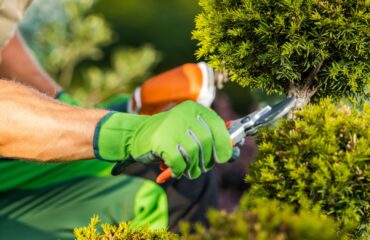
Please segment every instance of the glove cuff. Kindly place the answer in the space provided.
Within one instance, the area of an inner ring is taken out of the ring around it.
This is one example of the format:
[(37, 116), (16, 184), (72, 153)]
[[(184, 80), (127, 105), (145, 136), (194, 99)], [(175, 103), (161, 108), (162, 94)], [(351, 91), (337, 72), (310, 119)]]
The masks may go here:
[(95, 129), (93, 144), (95, 156), (101, 160), (114, 161), (118, 161), (127, 159), (129, 155), (128, 149), (130, 144), (130, 140), (133, 134), (142, 121), (148, 117), (130, 114), (111, 111), (102, 118), (98, 123)]
[(55, 99), (56, 99), (67, 104), (75, 106), (80, 106), (80, 103), (71, 97), (70, 95), (63, 91), (62, 91), (58, 93), (57, 93), (55, 97)]

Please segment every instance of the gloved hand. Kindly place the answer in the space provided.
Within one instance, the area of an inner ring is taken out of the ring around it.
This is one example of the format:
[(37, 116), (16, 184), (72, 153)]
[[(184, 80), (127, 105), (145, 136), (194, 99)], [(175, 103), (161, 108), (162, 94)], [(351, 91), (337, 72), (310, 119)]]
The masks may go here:
[(179, 177), (185, 174), (191, 179), (197, 178), (201, 173), (210, 170), (215, 162), (222, 163), (229, 161), (232, 155), (232, 147), (229, 135), (224, 122), (216, 113), (198, 104), (191, 101), (186, 101), (170, 110), (151, 116), (146, 116), (112, 112), (105, 116), (97, 125), (94, 138), (94, 146), (95, 154), (98, 159), (118, 161), (128, 159), (131, 157), (138, 162), (148, 163), (154, 160), (158, 157), (162, 159), (167, 166), (171, 169), (173, 177)]

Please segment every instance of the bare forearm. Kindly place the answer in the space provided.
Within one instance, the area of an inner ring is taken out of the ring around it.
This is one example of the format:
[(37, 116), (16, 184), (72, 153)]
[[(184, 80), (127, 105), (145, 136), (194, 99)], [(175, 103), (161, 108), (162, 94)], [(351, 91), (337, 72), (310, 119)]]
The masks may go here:
[(83, 109), (69, 106), (62, 104), (35, 91), (21, 85), (4, 80), (0, 80), (0, 156), (4, 157), (28, 159), (42, 161), (69, 161), (94, 158), (93, 145), (93, 138), (96, 124), (107, 112), (103, 110)]
[(61, 92), (61, 87), (57, 84), (53, 80), (38, 64), (36, 60), (31, 55), (26, 45), (19, 34), (16, 34), (13, 38), (5, 48), (1, 52), (2, 57), (2, 61), (0, 64), (0, 77), (13, 80), (35, 88), (49, 96), (54, 97), (60, 90)]

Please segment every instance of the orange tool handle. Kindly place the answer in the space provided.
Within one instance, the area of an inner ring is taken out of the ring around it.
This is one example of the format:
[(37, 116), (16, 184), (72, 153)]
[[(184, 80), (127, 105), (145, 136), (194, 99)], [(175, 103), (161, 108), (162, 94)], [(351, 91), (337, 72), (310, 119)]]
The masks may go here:
[(164, 183), (172, 177), (172, 173), (170, 168), (167, 167), (166, 169), (162, 170), (162, 171), (158, 176), (156, 179), (156, 181), (158, 184), (162, 184)]
[(162, 171), (158, 176), (156, 179), (156, 181), (158, 184), (162, 184), (164, 183), (172, 177), (172, 173), (170, 169), (170, 168), (167, 167), (164, 162), (161, 161), (160, 164), (160, 168)]

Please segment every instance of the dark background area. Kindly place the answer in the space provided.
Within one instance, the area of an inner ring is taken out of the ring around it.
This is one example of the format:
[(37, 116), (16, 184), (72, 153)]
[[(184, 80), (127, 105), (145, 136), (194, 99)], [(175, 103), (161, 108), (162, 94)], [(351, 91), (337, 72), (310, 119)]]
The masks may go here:
[(162, 53), (162, 61), (156, 71), (162, 71), (179, 65), (186, 62), (192, 62), (196, 61), (194, 54), (196, 47), (196, 42), (191, 39), (191, 32), (194, 27), (194, 18), (200, 11), (197, 0), (139, 0), (133, 1), (111, 0), (100, 0), (94, 10), (103, 15), (112, 25), (117, 34), (117, 40), (106, 50), (109, 52), (121, 45), (140, 46), (146, 43), (152, 44), (156, 49)]

